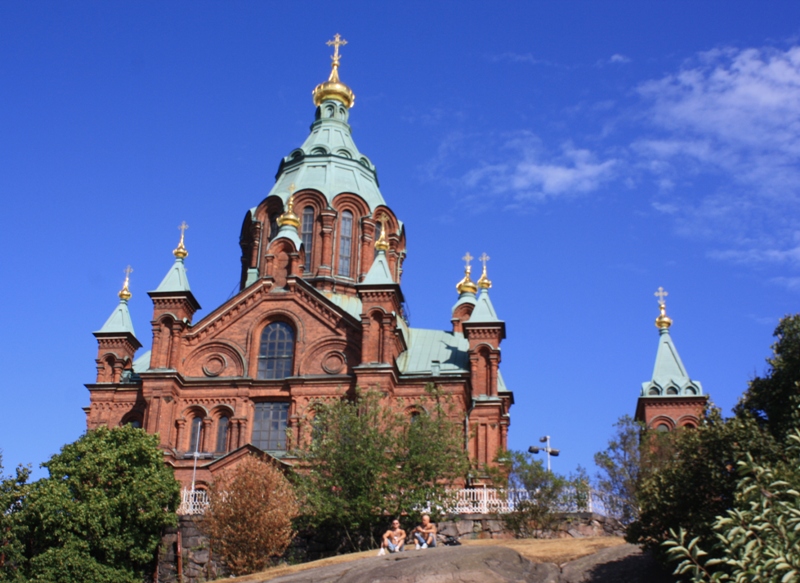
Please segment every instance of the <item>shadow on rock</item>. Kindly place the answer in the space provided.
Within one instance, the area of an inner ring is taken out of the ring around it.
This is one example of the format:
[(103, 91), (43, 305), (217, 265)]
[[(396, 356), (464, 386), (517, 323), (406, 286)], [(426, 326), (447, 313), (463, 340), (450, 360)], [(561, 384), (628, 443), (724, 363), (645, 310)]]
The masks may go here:
[(639, 548), (632, 545), (623, 545), (602, 550), (594, 554), (570, 562), (562, 566), (562, 571), (559, 583), (675, 583), (674, 577), (667, 573), (655, 559), (648, 553), (643, 553)]

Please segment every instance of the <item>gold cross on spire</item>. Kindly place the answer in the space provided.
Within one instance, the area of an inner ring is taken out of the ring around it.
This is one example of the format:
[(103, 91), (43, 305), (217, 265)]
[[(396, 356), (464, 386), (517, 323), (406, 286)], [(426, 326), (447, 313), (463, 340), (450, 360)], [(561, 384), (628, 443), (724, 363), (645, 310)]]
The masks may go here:
[(465, 261), (465, 267), (466, 269), (470, 269), (470, 262), (474, 259), (468, 251), (463, 258), (461, 259)]
[(665, 302), (664, 298), (668, 296), (668, 292), (663, 289), (664, 288), (660, 286), (657, 291), (653, 295), (658, 298), (658, 302), (660, 306), (664, 306)]
[(477, 283), (478, 287), (482, 289), (487, 290), (492, 286), (491, 282), (487, 276), (487, 263), (491, 258), (484, 252), (479, 259), (483, 265), (483, 269), (482, 274)]
[(381, 228), (379, 237), (375, 243), (375, 249), (379, 251), (385, 251), (389, 249), (389, 244), (386, 238), (387, 234), (387, 228), (388, 218), (385, 213), (381, 213), (376, 220), (380, 224)]
[(129, 290), (129, 284), (130, 274), (134, 271), (129, 264), (124, 271), (125, 275), (125, 279), (122, 288), (118, 294), (119, 298), (124, 301), (129, 300), (132, 295)]
[(293, 182), (289, 185), (288, 191), (291, 197), (295, 191), (296, 189), (295, 183)]
[(331, 58), (336, 65), (338, 65), (340, 58), (339, 51), (339, 47), (347, 44), (346, 40), (342, 39), (339, 33), (336, 33), (333, 40), (330, 40), (325, 43), (329, 46), (334, 46), (334, 54)]
[(184, 220), (178, 228), (181, 232), (180, 240), (177, 248), (173, 251), (173, 255), (177, 258), (181, 259), (185, 259), (188, 255), (188, 251), (186, 249), (184, 244), (185, 232), (189, 227), (187, 223)]

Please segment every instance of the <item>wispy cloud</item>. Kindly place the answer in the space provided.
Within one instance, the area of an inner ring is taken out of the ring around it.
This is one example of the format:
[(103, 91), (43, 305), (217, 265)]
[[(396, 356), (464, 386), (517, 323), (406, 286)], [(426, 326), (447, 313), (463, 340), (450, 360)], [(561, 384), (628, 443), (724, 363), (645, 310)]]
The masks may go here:
[(521, 63), (533, 65), (538, 65), (550, 67), (565, 67), (567, 66), (549, 60), (537, 58), (532, 53), (524, 53), (506, 52), (504, 53), (491, 55), (487, 55), (486, 59), (491, 62), (502, 62)]
[[(712, 251), (710, 255), (716, 258), (739, 263), (800, 263), (800, 249), (797, 245), (796, 234), (800, 228), (800, 46), (782, 50), (772, 48), (718, 49), (702, 53), (671, 75), (642, 83), (638, 89), (654, 132), (635, 140), (631, 147), (640, 167), (646, 168), (673, 192), (668, 203), (653, 204), (657, 211), (673, 215), (680, 232), (708, 235), (733, 248)], [(688, 198), (677, 192), (676, 184), (688, 184), (710, 178), (715, 180), (713, 188), (703, 194)]]
[(496, 160), (484, 163), (466, 173), (459, 181), (469, 189), (506, 197), (518, 202), (528, 201), (534, 202), (592, 192), (613, 178), (618, 161), (614, 159), (604, 159), (587, 149), (577, 147), (570, 143), (564, 143), (555, 155), (544, 148), (538, 137), (529, 132), (519, 132), (501, 137)]

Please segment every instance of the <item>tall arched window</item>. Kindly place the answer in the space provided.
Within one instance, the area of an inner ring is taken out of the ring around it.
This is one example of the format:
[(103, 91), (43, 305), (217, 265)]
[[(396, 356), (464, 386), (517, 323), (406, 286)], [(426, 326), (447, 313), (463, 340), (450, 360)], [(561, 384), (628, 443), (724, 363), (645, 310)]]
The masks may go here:
[(282, 379), (291, 375), (293, 355), (294, 337), (292, 328), (284, 322), (274, 322), (266, 327), (262, 333), (258, 361), (258, 370), (257, 379)]
[(200, 451), (202, 442), (203, 418), (201, 417), (194, 417), (192, 421), (191, 427), (189, 451), (192, 453)]
[(353, 217), (352, 213), (348, 211), (343, 211), (341, 219), (339, 242), (339, 248), (338, 275), (345, 276), (351, 276), (352, 239), (353, 231)]
[(219, 417), (217, 429), (217, 435), (216, 452), (227, 452), (227, 442), (229, 423), (229, 419), (227, 416)]
[(270, 230), (268, 239), (271, 241), (275, 238), (278, 232), (279, 228), (277, 220), (280, 215), (277, 213), (273, 213), (269, 215), (269, 220)]
[(303, 209), (301, 232), (302, 242), (305, 249), (305, 270), (309, 272), (311, 265), (313, 238), (314, 214), (314, 207), (308, 206)]

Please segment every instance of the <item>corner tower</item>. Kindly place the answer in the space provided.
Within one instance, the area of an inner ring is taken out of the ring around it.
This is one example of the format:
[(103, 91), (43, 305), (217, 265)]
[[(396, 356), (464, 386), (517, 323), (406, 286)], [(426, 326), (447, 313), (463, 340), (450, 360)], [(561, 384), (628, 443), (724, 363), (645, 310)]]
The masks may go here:
[(660, 287), (655, 294), (658, 299), (660, 312), (654, 323), (659, 331), (659, 340), (655, 364), (651, 380), (643, 383), (634, 419), (644, 422), (647, 428), (662, 431), (667, 431), (680, 427), (697, 427), (708, 397), (703, 392), (701, 383), (689, 377), (669, 332), (673, 320), (666, 315), (665, 297), (669, 294)]

